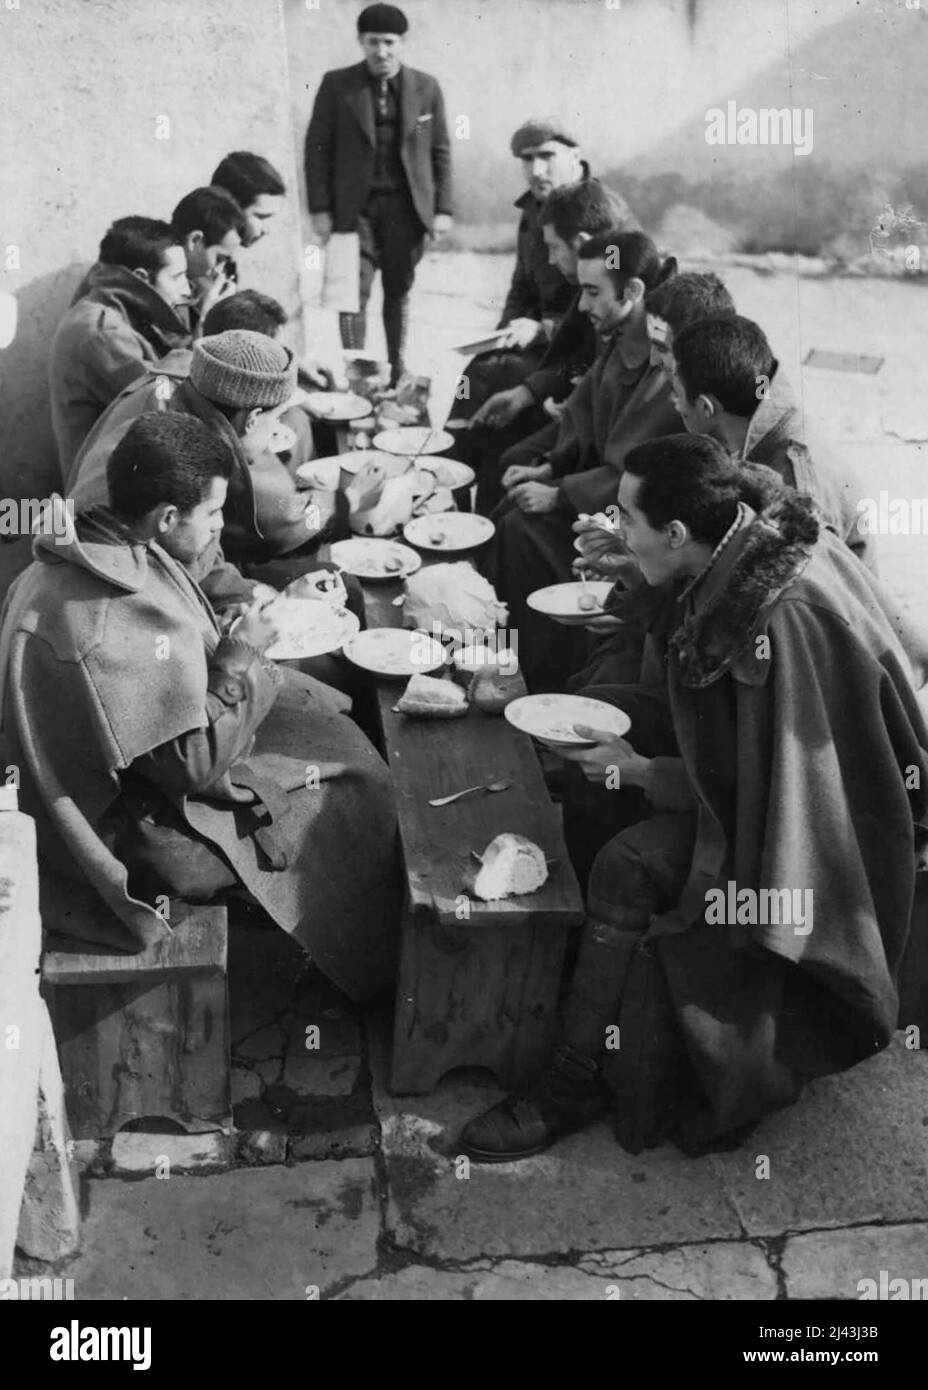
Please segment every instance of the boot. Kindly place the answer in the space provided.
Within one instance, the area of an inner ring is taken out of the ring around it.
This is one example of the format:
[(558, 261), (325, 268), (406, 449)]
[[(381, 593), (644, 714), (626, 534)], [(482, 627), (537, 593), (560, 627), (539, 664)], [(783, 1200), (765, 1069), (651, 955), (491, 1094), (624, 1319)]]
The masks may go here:
[(540, 1080), (523, 1092), (514, 1094), (468, 1123), (461, 1133), (459, 1143), (463, 1153), (478, 1162), (492, 1163), (512, 1161), (544, 1151), (558, 1139), (585, 1127), (609, 1112), (609, 1096), (596, 1062), (562, 1043), (556, 1050), (553, 1062)]
[(398, 298), (384, 296), (383, 307), (383, 319), (387, 349), (387, 354), (391, 368), (391, 388), (396, 387), (405, 370), (404, 354), (408, 332), (409, 314), (409, 295)]
[(343, 349), (359, 351), (365, 349), (366, 335), (366, 314), (363, 310), (357, 313), (344, 312), (339, 314), (339, 326), (341, 341)]

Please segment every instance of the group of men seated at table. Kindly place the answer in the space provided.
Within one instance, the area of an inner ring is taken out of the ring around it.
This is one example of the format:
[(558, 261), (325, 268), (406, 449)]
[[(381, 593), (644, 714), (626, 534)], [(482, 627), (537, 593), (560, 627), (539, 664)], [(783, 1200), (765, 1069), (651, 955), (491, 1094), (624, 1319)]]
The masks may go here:
[[(493, 516), (497, 531), (477, 562), (507, 604), (529, 690), (589, 694), (630, 714), (627, 738), (581, 725), (584, 746), (564, 750), (549, 774), (587, 905), (556, 1052), (544, 1074), (465, 1127), (460, 1149), (485, 1162), (519, 1159), (608, 1114), (620, 1142), (633, 1152), (671, 1139), (689, 1154), (738, 1144), (763, 1115), (794, 1102), (806, 1082), (869, 1057), (892, 1039), (925, 825), (928, 736), (915, 694), (928, 675), (928, 642), (876, 576), (870, 540), (858, 527), (858, 484), (812, 441), (762, 328), (741, 316), (716, 275), (680, 271), (639, 228), (622, 199), (589, 176), (572, 137), (556, 123), (531, 121), (514, 136), (513, 149), (562, 147), (543, 180), (531, 164), (504, 348), (473, 361), (454, 402), (455, 454), (477, 470), (477, 507)], [(36, 816), (44, 860), (55, 873), (87, 878), (139, 944), (167, 929), (152, 905), (163, 892), (198, 899), (245, 891), (355, 1000), (370, 997), (395, 968), (398, 886), (395, 814), (386, 766), (350, 716), (350, 699), (332, 685), (265, 659), (274, 625), (252, 596), (255, 577), (281, 588), (318, 564), (272, 482), (267, 441), (297, 382), (292, 354), (251, 323), (211, 322), (240, 295), (213, 304), (176, 342), (162, 334), (62, 456), (67, 491), (80, 505), (36, 538), (35, 561), (9, 594), (0, 639), (6, 760), (21, 767), (23, 808)], [(583, 628), (558, 628), (527, 605), (533, 590), (574, 577), (578, 566), (613, 583), (604, 609)], [(151, 291), (187, 243), (175, 235), (140, 284)], [(138, 332), (137, 301), (122, 300), (129, 329)], [(215, 226), (196, 245), (222, 246)]]

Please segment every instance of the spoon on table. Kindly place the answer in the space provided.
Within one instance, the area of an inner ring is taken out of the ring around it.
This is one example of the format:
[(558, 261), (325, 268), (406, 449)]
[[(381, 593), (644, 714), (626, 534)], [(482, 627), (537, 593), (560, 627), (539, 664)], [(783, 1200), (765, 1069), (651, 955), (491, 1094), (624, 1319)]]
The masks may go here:
[(468, 788), (450, 795), (429, 800), (428, 804), (434, 807), (439, 807), (447, 805), (467, 795), (477, 792), (499, 793), (508, 789), (512, 784), (511, 779), (501, 779), (487, 784), (483, 784)]

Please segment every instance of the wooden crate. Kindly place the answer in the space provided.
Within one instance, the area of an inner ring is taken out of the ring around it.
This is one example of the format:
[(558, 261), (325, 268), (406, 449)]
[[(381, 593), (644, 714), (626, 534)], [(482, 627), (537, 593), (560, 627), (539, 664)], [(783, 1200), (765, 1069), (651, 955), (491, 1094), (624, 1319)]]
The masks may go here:
[(227, 977), (227, 914), (223, 906), (196, 906), (172, 903), (172, 934), (137, 954), (110, 953), (71, 939), (47, 936), (41, 975), (58, 1047), (69, 1119), (74, 1138), (96, 1138), (113, 1135), (130, 1120), (169, 1119), (191, 1133), (231, 1127), (230, 1048)]

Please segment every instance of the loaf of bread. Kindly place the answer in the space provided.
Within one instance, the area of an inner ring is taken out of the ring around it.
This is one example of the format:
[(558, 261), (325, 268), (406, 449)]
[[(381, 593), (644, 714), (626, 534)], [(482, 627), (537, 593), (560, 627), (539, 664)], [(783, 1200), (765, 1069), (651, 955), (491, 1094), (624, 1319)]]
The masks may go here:
[(548, 869), (543, 851), (533, 842), (521, 835), (513, 833), (502, 833), (489, 843), (481, 858), (482, 862), (478, 871), (469, 870), (465, 873), (464, 887), (475, 896), (485, 902), (532, 893), (541, 888), (548, 879)]
[(396, 707), (400, 712), (413, 717), (451, 718), (465, 715), (468, 707), (465, 692), (453, 682), (417, 674), (411, 677)]

